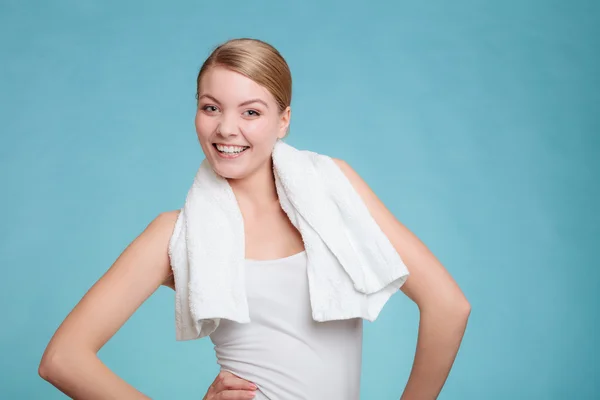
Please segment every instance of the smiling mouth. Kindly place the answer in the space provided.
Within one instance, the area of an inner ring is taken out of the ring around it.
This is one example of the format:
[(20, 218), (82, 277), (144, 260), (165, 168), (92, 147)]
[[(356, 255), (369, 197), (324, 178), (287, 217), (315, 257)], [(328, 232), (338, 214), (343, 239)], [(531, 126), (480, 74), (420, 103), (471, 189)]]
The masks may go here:
[(213, 146), (219, 153), (227, 155), (234, 155), (239, 154), (247, 150), (250, 146), (243, 146), (223, 145), (215, 143), (213, 143)]

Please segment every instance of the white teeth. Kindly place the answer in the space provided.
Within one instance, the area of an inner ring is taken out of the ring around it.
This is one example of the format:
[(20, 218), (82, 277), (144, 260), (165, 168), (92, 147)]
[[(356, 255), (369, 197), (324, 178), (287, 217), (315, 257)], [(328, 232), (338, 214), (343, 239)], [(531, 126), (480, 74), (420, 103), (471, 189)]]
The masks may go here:
[(220, 152), (232, 154), (239, 153), (245, 150), (248, 147), (230, 146), (225, 146), (217, 144), (216, 146), (217, 148)]

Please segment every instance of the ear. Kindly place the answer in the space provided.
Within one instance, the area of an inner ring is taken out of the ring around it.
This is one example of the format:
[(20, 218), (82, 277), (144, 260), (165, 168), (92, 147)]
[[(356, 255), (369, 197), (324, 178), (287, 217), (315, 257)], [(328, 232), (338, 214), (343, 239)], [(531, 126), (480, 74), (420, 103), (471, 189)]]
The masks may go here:
[(291, 118), (291, 109), (289, 105), (280, 115), (280, 119), (279, 128), (278, 138), (280, 139), (284, 138), (287, 134), (289, 130), (289, 126)]

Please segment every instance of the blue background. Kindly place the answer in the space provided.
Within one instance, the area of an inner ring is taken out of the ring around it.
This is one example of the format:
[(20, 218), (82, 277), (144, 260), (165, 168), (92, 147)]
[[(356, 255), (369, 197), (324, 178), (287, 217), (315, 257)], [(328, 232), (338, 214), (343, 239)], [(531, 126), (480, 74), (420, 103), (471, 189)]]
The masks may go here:
[[(65, 397), (36, 374), (43, 350), (63, 318), (125, 248), (159, 212), (180, 208), (203, 155), (194, 133), (195, 78), (202, 61), (216, 45), (230, 38), (250, 36), (275, 44), (288, 61), (294, 74), (293, 117), (289, 144), (345, 159), (359, 172), (397, 217), (425, 242), (457, 280), (473, 306), (470, 323), (441, 399), (591, 399), (600, 397), (598, 373), (599, 264), (597, 260), (600, 193), (600, 3), (593, 1), (494, 0), (341, 2), (305, 1), (204, 2), (196, 1), (2, 1), (0, 8), (0, 169), (2, 221), (0, 225), (1, 306), (0, 355), (0, 399), (57, 399)], [(115, 372), (142, 391), (156, 399), (201, 398), (218, 369), (210, 340), (175, 342), (173, 291), (162, 286), (99, 353), (102, 360)], [(401, 292), (390, 300), (377, 322), (365, 324), (362, 399), (398, 399), (410, 372), (417, 337), (418, 309)]]

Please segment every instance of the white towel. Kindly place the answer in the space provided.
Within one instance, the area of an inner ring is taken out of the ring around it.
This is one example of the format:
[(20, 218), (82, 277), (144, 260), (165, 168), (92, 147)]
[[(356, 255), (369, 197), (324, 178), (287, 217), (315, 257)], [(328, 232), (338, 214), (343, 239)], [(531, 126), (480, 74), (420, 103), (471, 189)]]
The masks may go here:
[[(409, 273), (402, 259), (370, 214), (366, 206), (345, 175), (330, 157), (306, 150), (299, 150), (281, 141), (277, 141), (272, 152), (274, 177), (280, 204), (292, 223), (300, 231), (305, 247), (308, 261), (307, 270), (313, 319), (318, 322), (359, 317), (374, 322), (387, 300), (405, 283)], [(250, 322), (245, 286), (245, 244), (243, 218), (234, 194), (227, 180), (216, 174), (205, 159), (200, 166), (176, 223), (169, 245), (169, 251), (176, 289), (175, 298), (176, 340), (190, 340), (210, 335), (218, 326), (221, 318), (243, 323)]]

